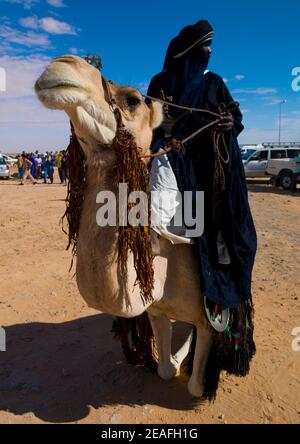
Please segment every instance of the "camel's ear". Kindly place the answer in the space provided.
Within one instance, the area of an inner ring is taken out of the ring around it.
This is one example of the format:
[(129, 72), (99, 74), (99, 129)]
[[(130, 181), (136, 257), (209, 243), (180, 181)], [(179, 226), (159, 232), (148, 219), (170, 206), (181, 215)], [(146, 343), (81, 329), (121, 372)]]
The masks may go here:
[(153, 101), (152, 101), (150, 106), (151, 114), (151, 128), (154, 129), (160, 126), (163, 120), (163, 110), (162, 106), (159, 102)]

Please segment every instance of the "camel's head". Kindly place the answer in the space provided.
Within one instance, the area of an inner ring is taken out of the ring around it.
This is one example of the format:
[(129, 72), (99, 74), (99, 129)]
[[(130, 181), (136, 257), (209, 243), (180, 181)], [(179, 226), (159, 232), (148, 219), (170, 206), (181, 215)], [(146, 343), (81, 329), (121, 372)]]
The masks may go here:
[[(105, 93), (100, 72), (80, 57), (66, 55), (53, 60), (42, 75), (36, 82), (35, 89), (40, 100), (47, 108), (64, 110), (70, 118), (74, 126), (76, 134), (85, 153), (88, 157), (91, 150), (97, 149), (97, 146), (110, 145), (115, 136), (117, 127), (116, 120)], [(154, 103), (150, 106), (146, 105), (140, 93), (135, 89), (114, 84), (109, 84), (110, 92), (121, 112), (124, 125), (134, 135), (137, 145), (147, 151), (151, 142), (153, 129), (160, 125), (162, 118), (162, 112), (161, 107), (158, 103)]]

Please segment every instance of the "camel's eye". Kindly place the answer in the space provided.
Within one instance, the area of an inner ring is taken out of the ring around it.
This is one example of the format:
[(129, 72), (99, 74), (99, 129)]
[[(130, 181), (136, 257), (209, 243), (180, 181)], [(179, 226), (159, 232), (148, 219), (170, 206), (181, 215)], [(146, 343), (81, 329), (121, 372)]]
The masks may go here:
[(141, 101), (138, 97), (134, 96), (128, 96), (127, 99), (127, 104), (131, 107), (137, 107), (141, 102)]

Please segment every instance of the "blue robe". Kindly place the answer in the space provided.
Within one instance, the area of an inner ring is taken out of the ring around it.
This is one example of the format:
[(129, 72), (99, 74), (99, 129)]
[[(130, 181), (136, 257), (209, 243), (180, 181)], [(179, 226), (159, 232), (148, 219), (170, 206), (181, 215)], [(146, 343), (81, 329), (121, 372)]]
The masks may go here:
[[(205, 227), (203, 235), (196, 239), (196, 246), (202, 290), (202, 294), (215, 304), (219, 304), (224, 308), (238, 309), (242, 301), (251, 299), (251, 285), (252, 273), (257, 245), (257, 238), (249, 204), (246, 179), (237, 137), (243, 129), (241, 113), (238, 108), (232, 112), (234, 119), (234, 129), (224, 134), (228, 148), (230, 160), (228, 164), (223, 165), (225, 175), (226, 187), (221, 196), (221, 203), (218, 216), (214, 212), (214, 175), (215, 163), (211, 129), (207, 130), (186, 144), (186, 150), (184, 154), (172, 151), (168, 156), (178, 183), (179, 191), (205, 191)], [(148, 95), (159, 98), (163, 90), (165, 97), (171, 97), (174, 103), (197, 108), (203, 108), (218, 113), (220, 104), (228, 105), (233, 100), (222, 78), (213, 72), (204, 73), (205, 64), (198, 67), (192, 75), (187, 59), (185, 62), (187, 67), (181, 74), (169, 72), (161, 72), (153, 78), (148, 89)], [(174, 125), (172, 131), (172, 136), (180, 140), (184, 139), (203, 126), (210, 122), (211, 118), (198, 113), (194, 112), (187, 115)], [(217, 248), (217, 237), (221, 230), (232, 261), (230, 265), (220, 265)], [(166, 144), (167, 140), (160, 129), (156, 133), (159, 140), (155, 140), (153, 146)], [(170, 107), (170, 116), (176, 118), (183, 112)]]

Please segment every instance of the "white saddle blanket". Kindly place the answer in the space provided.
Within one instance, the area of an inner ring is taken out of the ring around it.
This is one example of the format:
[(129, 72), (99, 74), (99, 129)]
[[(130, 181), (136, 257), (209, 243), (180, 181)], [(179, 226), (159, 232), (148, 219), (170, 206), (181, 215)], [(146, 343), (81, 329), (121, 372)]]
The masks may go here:
[(167, 239), (174, 244), (193, 244), (193, 240), (189, 238), (185, 237), (186, 229), (185, 225), (177, 226), (173, 221), (180, 220), (182, 212), (181, 201), (181, 194), (178, 188), (176, 179), (166, 154), (165, 154), (153, 159), (151, 167), (151, 176), (150, 183), (152, 195), (152, 229), (161, 236)]
[[(151, 173), (150, 184), (152, 195), (152, 229), (159, 235), (167, 239), (173, 244), (186, 244), (190, 245), (194, 244), (194, 240), (190, 238), (186, 237), (186, 228), (183, 223), (179, 225), (174, 222), (182, 220), (182, 203), (181, 194), (179, 190), (175, 176), (166, 154), (153, 159), (151, 167)], [(229, 265), (231, 261), (229, 253), (221, 232), (218, 233), (217, 245), (220, 264)]]

